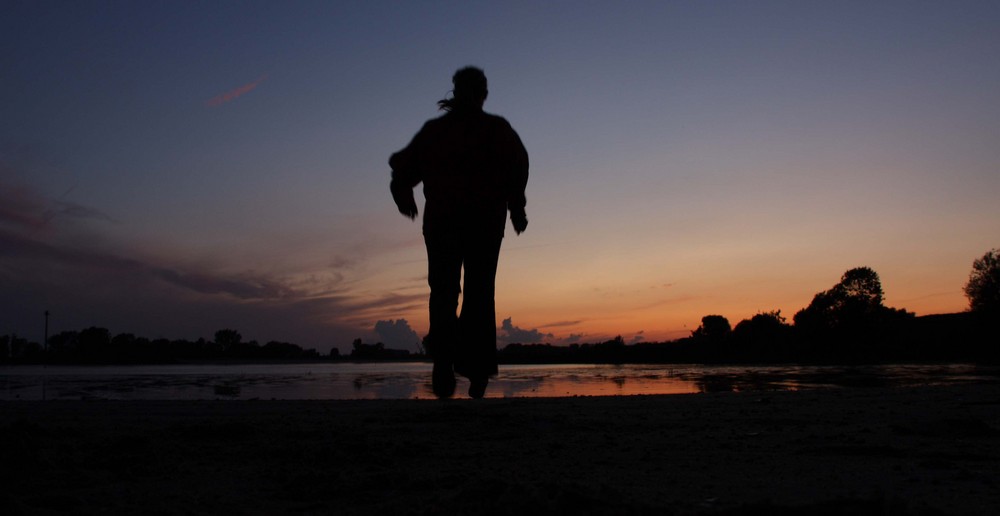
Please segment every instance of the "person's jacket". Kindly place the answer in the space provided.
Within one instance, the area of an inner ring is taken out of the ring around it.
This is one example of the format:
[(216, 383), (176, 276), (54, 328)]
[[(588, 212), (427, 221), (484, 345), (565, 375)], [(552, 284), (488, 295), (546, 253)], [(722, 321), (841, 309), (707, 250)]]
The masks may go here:
[(406, 148), (392, 155), (389, 161), (392, 172), (391, 190), (397, 205), (413, 201), (413, 188), (423, 181), (425, 200), (423, 230), (425, 234), (456, 231), (491, 232), (502, 238), (508, 210), (523, 217), (526, 202), (525, 191), (528, 175), (528, 155), (518, 135), (504, 118), (477, 110), (454, 110), (440, 117), (427, 121)]

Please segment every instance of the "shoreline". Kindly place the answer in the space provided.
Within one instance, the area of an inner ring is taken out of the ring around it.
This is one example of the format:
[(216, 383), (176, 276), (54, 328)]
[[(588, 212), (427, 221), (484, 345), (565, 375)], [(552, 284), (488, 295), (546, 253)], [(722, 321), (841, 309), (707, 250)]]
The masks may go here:
[(425, 514), (612, 513), (657, 514), (994, 514), (1000, 507), (1000, 385), (965, 385), (608, 397), (424, 400), (200, 401), (0, 401), (0, 512), (7, 514), (97, 513), (198, 514), (363, 514), (380, 513)]

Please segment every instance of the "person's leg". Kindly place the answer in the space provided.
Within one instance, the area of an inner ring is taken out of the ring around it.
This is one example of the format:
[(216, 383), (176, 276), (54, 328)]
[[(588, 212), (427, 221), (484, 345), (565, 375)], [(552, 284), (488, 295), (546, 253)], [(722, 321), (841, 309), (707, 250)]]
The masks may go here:
[(471, 380), (470, 395), (474, 397), (483, 397), (489, 376), (497, 374), (495, 296), (495, 278), (502, 238), (481, 236), (465, 241), (464, 290), (460, 321), (462, 345), (456, 350), (456, 372)]
[(434, 371), (432, 375), (433, 390), (438, 397), (449, 397), (454, 393), (455, 383), (453, 368), (455, 349), (458, 343), (459, 333), (459, 322), (456, 314), (461, 286), (461, 275), (462, 259), (461, 248), (454, 236), (444, 235), (424, 236), (428, 257), (428, 282), (431, 290), (429, 304), (429, 331), (425, 340), (427, 351), (434, 361)]

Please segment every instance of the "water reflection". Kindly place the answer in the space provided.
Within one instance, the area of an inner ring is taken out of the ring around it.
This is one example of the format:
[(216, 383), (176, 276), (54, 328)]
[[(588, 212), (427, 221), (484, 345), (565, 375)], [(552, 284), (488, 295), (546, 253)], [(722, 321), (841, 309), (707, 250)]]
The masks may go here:
[[(156, 366), (25, 366), (0, 368), (0, 400), (90, 399), (162, 400), (173, 399), (433, 399), (429, 381), (431, 365), (423, 363), (319, 363), (315, 364), (263, 364)], [(1000, 380), (1000, 369), (956, 364), (952, 365), (907, 365), (844, 367), (767, 366), (711, 367), (692, 365), (523, 365), (501, 366), (500, 375), (491, 382), (487, 397), (545, 397), (680, 394), (710, 392), (788, 390), (976, 382), (995, 382)], [(460, 380), (457, 392), (464, 393), (469, 385)]]
[(487, 397), (552, 397), (698, 393), (699, 389), (695, 381), (674, 376), (663, 366), (617, 365), (547, 365), (543, 366), (516, 366), (502, 367), (500, 377), (492, 383)]

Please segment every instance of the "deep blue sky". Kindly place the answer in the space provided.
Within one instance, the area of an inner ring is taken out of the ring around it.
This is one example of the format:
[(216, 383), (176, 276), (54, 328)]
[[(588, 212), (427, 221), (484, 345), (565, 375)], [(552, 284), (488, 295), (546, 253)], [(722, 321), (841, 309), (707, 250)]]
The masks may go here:
[(532, 155), (527, 234), (506, 240), (498, 284), (498, 319), (513, 318), (500, 338), (597, 339), (621, 333), (628, 338), (663, 339), (686, 335), (708, 313), (721, 313), (735, 322), (762, 310), (780, 309), (789, 317), (852, 266), (869, 265), (881, 273), (889, 304), (923, 313), (963, 310), (962, 288), (973, 260), (1000, 242), (1000, 2), (87, 2), (5, 2), (0, 9), (0, 243), (0, 283), (3, 289), (1, 330), (40, 338), (41, 311), (51, 309), (55, 330), (97, 325), (152, 336), (196, 338), (232, 326), (249, 338), (291, 340), (325, 350), (360, 336), (392, 342), (397, 336), (374, 334), (375, 322), (405, 318), (419, 335), (426, 329), (423, 252), (418, 227), (396, 214), (387, 192), (387, 155), (403, 146), (448, 92), (453, 70), (471, 63), (486, 69), (491, 91), (486, 108), (511, 120)]

